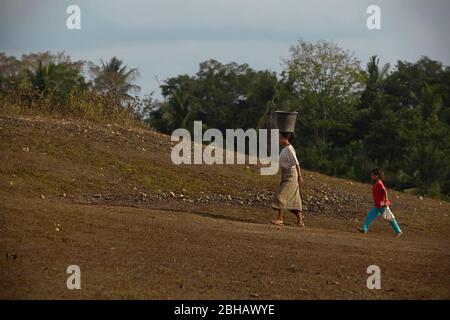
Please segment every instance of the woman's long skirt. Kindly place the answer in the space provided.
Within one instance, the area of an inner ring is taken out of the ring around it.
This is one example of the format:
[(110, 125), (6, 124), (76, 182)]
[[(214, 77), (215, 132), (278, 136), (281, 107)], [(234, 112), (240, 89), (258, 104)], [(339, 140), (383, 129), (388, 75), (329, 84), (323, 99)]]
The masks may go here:
[(291, 167), (293, 168), (287, 169), (281, 168), (281, 182), (277, 193), (272, 203), (272, 208), (276, 209), (297, 210), (302, 211), (302, 202), (299, 188), (297, 171), (295, 166)]

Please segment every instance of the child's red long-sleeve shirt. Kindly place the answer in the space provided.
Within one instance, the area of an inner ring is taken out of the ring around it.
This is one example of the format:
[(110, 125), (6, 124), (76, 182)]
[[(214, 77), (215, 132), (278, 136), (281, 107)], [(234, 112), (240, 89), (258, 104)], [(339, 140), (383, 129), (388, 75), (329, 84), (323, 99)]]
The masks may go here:
[(377, 179), (376, 183), (373, 185), (372, 192), (375, 207), (378, 208), (382, 208), (384, 204), (385, 205), (389, 205), (389, 203), (385, 203), (386, 198), (385, 197), (386, 188), (385, 187), (381, 179)]

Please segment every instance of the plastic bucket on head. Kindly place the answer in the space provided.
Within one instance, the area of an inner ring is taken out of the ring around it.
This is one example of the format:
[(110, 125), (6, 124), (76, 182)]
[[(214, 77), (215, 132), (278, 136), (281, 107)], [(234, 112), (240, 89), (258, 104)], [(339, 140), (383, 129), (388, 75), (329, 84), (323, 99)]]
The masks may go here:
[(295, 126), (298, 113), (296, 112), (279, 111), (275, 111), (272, 116), (273, 117), (273, 121), (272, 122), (275, 127), (275, 129), (279, 129), (280, 132), (294, 132), (295, 130)]

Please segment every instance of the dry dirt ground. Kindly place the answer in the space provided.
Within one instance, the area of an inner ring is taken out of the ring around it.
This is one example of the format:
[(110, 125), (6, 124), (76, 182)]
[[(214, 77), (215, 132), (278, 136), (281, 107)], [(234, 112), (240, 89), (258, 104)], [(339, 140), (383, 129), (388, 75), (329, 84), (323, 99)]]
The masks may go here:
[[(276, 189), (278, 177), (260, 177), (258, 168), (243, 166), (173, 166), (170, 161), (170, 138), (138, 128), (125, 128), (112, 124), (102, 124), (35, 117), (2, 116), (0, 123), (0, 299), (322, 299), (450, 299), (450, 203), (391, 191), (391, 198), (395, 200), (393, 208), (405, 233), (401, 239), (393, 239), (390, 227), (379, 219), (367, 235), (359, 234), (356, 230), (370, 207), (370, 185), (325, 176), (305, 171), (306, 182), (303, 194), (306, 204), (306, 229), (295, 228), (293, 216), (286, 214), (287, 226), (280, 228), (267, 223), (274, 215), (268, 207), (272, 193)], [(366, 286), (368, 265), (378, 265), (381, 269), (381, 290), (369, 290)], [(66, 267), (77, 264), (81, 269), (81, 290), (68, 290)]]

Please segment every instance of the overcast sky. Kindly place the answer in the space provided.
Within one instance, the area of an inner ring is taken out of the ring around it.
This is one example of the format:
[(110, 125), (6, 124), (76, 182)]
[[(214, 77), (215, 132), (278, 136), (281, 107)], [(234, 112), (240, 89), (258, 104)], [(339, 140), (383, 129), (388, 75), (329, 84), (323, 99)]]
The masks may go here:
[[(199, 63), (211, 57), (225, 63), (231, 62), (246, 63), (256, 69), (282, 70), (281, 58), (287, 56), (289, 47), (299, 39), (310, 41), (330, 40), (351, 51), (365, 64), (370, 56), (376, 54), (380, 56), (382, 62), (395, 63), (398, 59), (415, 61), (423, 54), (450, 66), (450, 0), (370, 0), (188, 0), (70, 0), (0, 0), (0, 52), (18, 56), (25, 53), (49, 50), (55, 52), (64, 50), (74, 59), (90, 60), (96, 63), (116, 56), (124, 60), (127, 65), (138, 68), (141, 74), (138, 83), (143, 89), (141, 94), (159, 90), (155, 77), (162, 79), (184, 73), (192, 74), (197, 71)], [(381, 8), (382, 30), (369, 30), (366, 26), (366, 9), (373, 3)], [(81, 30), (67, 30), (66, 25), (66, 8), (73, 3), (81, 8)]]

